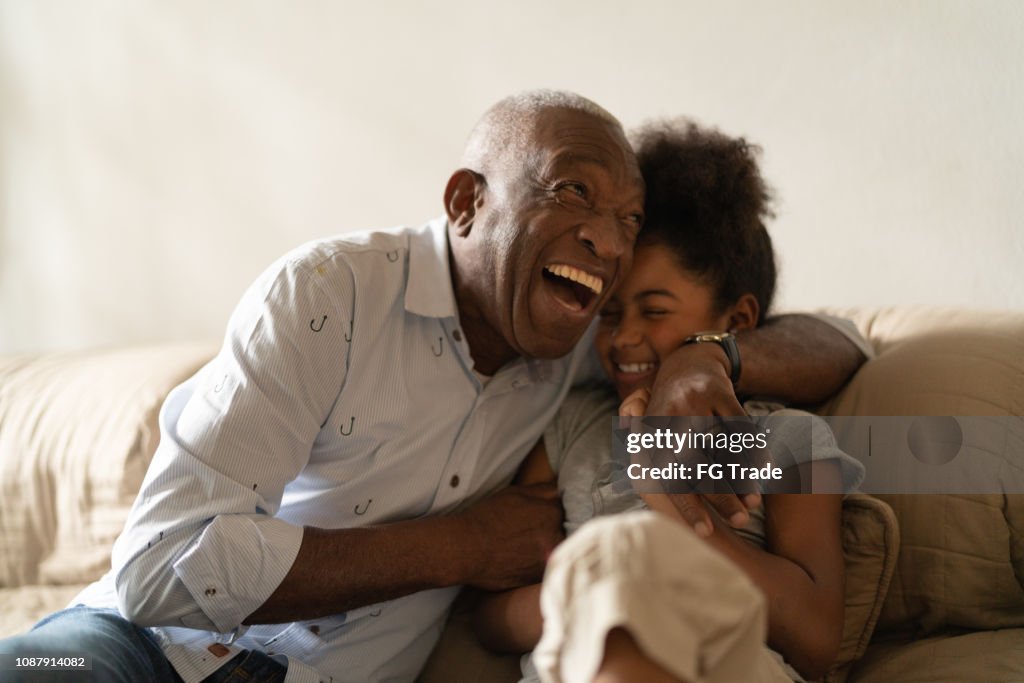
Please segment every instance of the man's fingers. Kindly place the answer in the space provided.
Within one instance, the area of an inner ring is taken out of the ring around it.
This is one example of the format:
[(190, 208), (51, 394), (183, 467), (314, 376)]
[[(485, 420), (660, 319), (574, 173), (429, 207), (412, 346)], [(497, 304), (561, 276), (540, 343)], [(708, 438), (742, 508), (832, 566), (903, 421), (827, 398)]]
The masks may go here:
[(716, 402), (713, 410), (714, 414), (723, 417), (742, 416), (746, 416), (746, 413), (736, 396), (732, 391), (723, 391)]
[(709, 513), (705, 508), (700, 496), (696, 494), (671, 494), (671, 501), (682, 517), (700, 537), (706, 538), (712, 533), (712, 523)]

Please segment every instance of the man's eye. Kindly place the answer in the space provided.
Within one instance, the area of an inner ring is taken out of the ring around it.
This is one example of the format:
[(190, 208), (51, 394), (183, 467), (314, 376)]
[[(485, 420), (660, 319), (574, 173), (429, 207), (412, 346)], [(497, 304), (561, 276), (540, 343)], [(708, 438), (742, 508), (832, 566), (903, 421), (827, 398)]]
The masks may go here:
[(666, 309), (653, 308), (643, 309), (642, 314), (647, 317), (660, 317), (669, 313)]
[(643, 225), (643, 215), (638, 213), (630, 214), (622, 218), (623, 229), (631, 238), (636, 239)]
[(588, 191), (586, 186), (581, 183), (575, 182), (566, 182), (561, 184), (557, 187), (557, 191), (562, 194), (584, 199), (588, 198)]

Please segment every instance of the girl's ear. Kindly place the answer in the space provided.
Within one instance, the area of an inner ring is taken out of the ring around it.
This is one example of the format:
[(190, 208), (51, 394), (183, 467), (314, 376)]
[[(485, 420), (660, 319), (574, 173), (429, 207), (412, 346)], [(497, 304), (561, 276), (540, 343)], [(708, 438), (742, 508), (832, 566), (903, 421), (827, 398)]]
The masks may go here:
[(739, 298), (729, 311), (729, 325), (728, 329), (732, 332), (755, 328), (759, 320), (760, 307), (757, 299), (753, 294), (747, 293)]

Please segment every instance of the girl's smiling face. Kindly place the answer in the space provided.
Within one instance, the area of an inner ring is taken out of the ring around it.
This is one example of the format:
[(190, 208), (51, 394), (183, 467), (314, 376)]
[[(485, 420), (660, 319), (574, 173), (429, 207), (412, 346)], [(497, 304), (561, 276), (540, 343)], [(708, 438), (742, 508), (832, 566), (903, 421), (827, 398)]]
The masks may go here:
[[(687, 337), (702, 331), (722, 331), (753, 326), (757, 321), (756, 300), (752, 295), (744, 295), (737, 304), (722, 311), (716, 310), (714, 289), (700, 277), (680, 266), (670, 248), (657, 244), (647, 244), (636, 247), (632, 268), (624, 281), (602, 309), (595, 343), (603, 368), (615, 385), (620, 397), (624, 398), (637, 389), (651, 386), (662, 359), (680, 346)], [(755, 308), (751, 320), (748, 310), (751, 300)]]

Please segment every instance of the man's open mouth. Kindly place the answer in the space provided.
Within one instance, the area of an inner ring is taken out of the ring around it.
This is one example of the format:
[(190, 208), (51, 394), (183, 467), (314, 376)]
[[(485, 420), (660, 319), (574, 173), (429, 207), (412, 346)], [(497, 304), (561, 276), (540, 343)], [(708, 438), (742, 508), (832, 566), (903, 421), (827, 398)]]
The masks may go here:
[(572, 310), (581, 311), (586, 310), (595, 299), (599, 297), (604, 288), (604, 284), (601, 278), (575, 267), (563, 264), (552, 264), (543, 268), (543, 278), (551, 284), (556, 298)]

